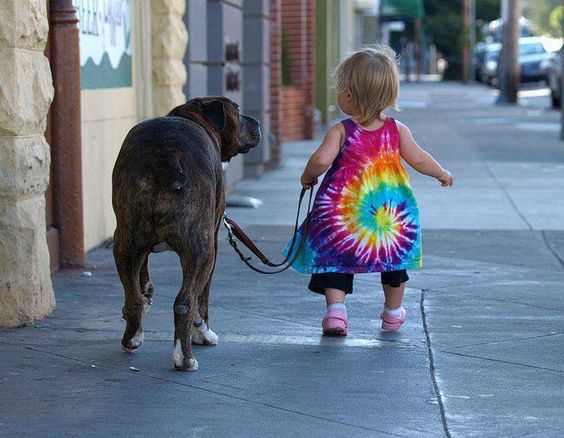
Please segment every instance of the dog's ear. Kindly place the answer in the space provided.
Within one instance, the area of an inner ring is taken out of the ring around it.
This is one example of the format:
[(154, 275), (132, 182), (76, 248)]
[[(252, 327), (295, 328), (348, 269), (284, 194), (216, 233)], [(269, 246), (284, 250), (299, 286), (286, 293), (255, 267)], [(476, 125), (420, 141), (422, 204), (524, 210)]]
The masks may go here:
[(217, 131), (221, 132), (225, 127), (227, 121), (224, 106), (225, 104), (222, 100), (216, 99), (202, 105), (202, 114), (212, 125)]

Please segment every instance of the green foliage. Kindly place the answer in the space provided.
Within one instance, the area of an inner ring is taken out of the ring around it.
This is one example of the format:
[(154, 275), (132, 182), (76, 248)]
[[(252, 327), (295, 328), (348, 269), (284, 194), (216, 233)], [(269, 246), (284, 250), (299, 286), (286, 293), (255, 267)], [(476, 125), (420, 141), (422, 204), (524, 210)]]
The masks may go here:
[(563, 28), (564, 30), (564, 6), (559, 6), (553, 10), (550, 15), (550, 26), (552, 30), (551, 35), (558, 37), (563, 37), (564, 35)]
[[(431, 41), (435, 44), (444, 57), (448, 62), (448, 67), (445, 76), (448, 79), (458, 79), (461, 71), (461, 61), (464, 34), (463, 33), (462, 12), (463, 0), (424, 0), (425, 12), (424, 26), (427, 34), (431, 37)], [(476, 20), (480, 19), (484, 21), (490, 21), (499, 17), (500, 13), (500, 0), (476, 0)]]
[(287, 34), (284, 32), (282, 32), (281, 39), (281, 63), (282, 85), (287, 86), (292, 85), (291, 72), (291, 57), (288, 49)]
[(461, 52), (462, 42), (461, 40), (462, 28), (461, 1), (443, 0), (425, 0), (425, 10), (424, 27), (432, 42), (443, 55), (448, 62), (448, 67), (445, 73), (446, 79), (454, 79), (458, 77), (461, 69)]
[(501, 0), (476, 0), (476, 19), (479, 20), (480, 19), (486, 22), (492, 21), (500, 17), (501, 7)]
[(523, 15), (527, 18), (531, 20), (533, 24), (534, 32), (543, 35), (548, 35), (556, 37), (562, 36), (562, 32), (561, 21), (559, 27), (558, 22), (553, 23), (551, 18), (554, 14), (558, 17), (558, 9), (562, 7), (562, 0), (534, 0), (526, 2), (523, 7)]

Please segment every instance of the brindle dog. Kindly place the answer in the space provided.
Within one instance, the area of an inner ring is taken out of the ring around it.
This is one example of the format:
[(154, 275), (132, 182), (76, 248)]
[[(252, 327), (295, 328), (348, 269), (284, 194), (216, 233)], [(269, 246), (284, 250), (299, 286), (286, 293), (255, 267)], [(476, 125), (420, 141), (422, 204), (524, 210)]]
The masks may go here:
[(239, 114), (239, 107), (229, 99), (221, 97), (209, 97), (191, 100), (175, 108), (166, 116), (145, 121), (132, 128), (123, 143), (113, 171), (113, 207), (118, 221), (114, 237), (114, 257), (125, 294), (123, 317), (126, 321), (126, 328), (121, 342), (124, 351), (131, 352), (139, 348), (143, 342), (142, 318), (152, 303), (153, 288), (148, 269), (148, 253), (171, 249), (179, 255), (183, 274), (183, 283), (173, 305), (175, 327), (173, 357), (174, 367), (179, 370), (198, 370), (198, 365), (190, 344), (215, 345), (219, 338), (208, 326), (208, 301), (211, 280), (217, 253), (217, 236), (225, 206), (225, 199), (221, 163), (226, 162), (239, 153), (246, 153), (260, 142), (260, 127), (256, 120)]

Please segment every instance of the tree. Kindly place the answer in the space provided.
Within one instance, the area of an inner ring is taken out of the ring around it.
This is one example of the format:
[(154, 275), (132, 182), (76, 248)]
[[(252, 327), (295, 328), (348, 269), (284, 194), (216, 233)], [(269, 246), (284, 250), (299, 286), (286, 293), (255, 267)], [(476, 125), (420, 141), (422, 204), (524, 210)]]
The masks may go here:
[[(445, 78), (450, 79), (457, 79), (460, 77), (462, 65), (462, 49), (463, 45), (462, 0), (424, 0), (425, 13), (424, 26), (426, 33), (431, 37), (432, 41), (448, 62), (448, 67), (445, 73)], [(475, 0), (476, 4), (476, 19), (480, 19), (484, 21), (490, 21), (499, 17), (500, 9), (500, 0)]]
[(562, 8), (562, 0), (528, 0), (523, 7), (523, 15), (532, 21), (534, 30), (535, 33), (549, 35), (556, 37), (562, 37), (562, 22), (558, 23), (557, 21), (552, 23), (551, 16), (558, 16), (558, 10)]

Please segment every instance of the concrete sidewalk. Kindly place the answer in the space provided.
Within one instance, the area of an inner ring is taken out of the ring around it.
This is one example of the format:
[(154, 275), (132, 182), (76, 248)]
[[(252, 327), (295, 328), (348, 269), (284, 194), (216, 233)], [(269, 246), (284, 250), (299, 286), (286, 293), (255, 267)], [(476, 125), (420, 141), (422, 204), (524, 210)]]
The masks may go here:
[[(0, 331), (0, 389), (5, 396), (0, 399), (0, 436), (161, 436), (172, 434), (207, 437), (322, 436), (374, 437), (477, 436), (559, 436), (564, 434), (564, 268), (564, 201), (564, 144), (557, 140), (558, 113), (542, 109), (548, 97), (528, 93), (519, 107), (493, 107), (495, 97), (489, 89), (451, 84), (412, 84), (402, 87), (400, 119), (411, 128), (416, 138), (455, 174), (455, 188), (446, 190), (430, 179), (413, 174), (413, 184), (421, 209), (424, 226), (424, 270), (412, 272), (406, 302), (410, 317), (399, 333), (380, 332), (378, 314), (382, 299), (377, 275), (356, 276), (355, 293), (347, 303), (351, 325), (347, 339), (322, 338), (320, 324), (325, 309), (319, 296), (306, 292), (307, 278), (293, 271), (268, 278), (247, 270), (227, 246), (224, 234), (212, 290), (211, 321), (221, 340), (217, 347), (196, 347), (200, 368), (196, 374), (171, 371), (172, 304), (181, 280), (177, 257), (171, 253), (152, 255), (151, 270), (155, 284), (155, 303), (145, 320), (145, 345), (134, 356), (120, 351), (122, 291), (109, 249), (100, 248), (89, 254), (92, 278), (72, 270), (54, 275), (58, 309), (51, 317), (29, 327)], [(257, 209), (232, 208), (228, 211), (274, 259), (290, 235), (299, 189), (298, 177), (316, 141), (285, 145), (285, 166), (258, 179), (242, 182), (237, 193), (263, 198), (264, 205)]]

